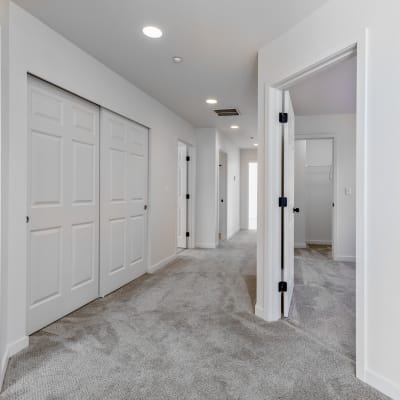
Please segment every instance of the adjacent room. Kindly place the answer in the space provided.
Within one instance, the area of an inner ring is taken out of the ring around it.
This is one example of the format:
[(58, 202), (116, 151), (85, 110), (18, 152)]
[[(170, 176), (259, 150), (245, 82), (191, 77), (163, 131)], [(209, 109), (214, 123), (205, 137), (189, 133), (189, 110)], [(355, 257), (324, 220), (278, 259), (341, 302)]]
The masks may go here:
[(299, 328), (303, 329), (331, 347), (352, 359), (356, 359), (356, 195), (356, 87), (357, 79), (357, 55), (349, 55), (346, 59), (308, 77), (289, 89), (295, 115), (294, 120), (295, 143), (294, 148), (294, 234), (294, 288), (289, 313), (289, 321)]

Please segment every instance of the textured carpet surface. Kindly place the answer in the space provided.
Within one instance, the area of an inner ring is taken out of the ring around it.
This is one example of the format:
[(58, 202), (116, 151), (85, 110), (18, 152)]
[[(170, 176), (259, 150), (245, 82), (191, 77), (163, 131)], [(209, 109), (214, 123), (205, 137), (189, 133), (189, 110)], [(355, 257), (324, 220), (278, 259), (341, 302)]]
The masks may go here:
[(348, 358), (328, 348), (296, 327), (286, 322), (266, 323), (253, 316), (256, 258), (255, 233), (242, 232), (219, 249), (185, 251), (173, 264), (154, 275), (147, 275), (109, 296), (94, 302), (44, 329), (31, 337), (30, 347), (11, 359), (1, 400), (114, 399), (134, 399), (269, 400), (384, 399), (381, 395), (355, 378), (355, 364)]
[(356, 316), (355, 312), (356, 296), (355, 263), (346, 263), (332, 261), (331, 246), (310, 246), (306, 249), (295, 249), (295, 285), (293, 299), (290, 311), (290, 321), (316, 338), (334, 349), (355, 360), (355, 326)]

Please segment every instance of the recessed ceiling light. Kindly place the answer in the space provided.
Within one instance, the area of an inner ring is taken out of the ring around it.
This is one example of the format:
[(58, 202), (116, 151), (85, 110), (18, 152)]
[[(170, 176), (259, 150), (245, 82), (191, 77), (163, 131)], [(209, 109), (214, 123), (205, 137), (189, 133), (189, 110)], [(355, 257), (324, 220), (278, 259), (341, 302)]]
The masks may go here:
[(142, 31), (145, 36), (155, 39), (160, 38), (163, 36), (163, 33), (160, 28), (153, 26), (145, 26)]
[(218, 103), (219, 102), (215, 99), (208, 99), (207, 98), (206, 103), (209, 104), (213, 105)]
[(232, 125), (231, 128), (232, 129), (236, 130), (240, 128), (239, 127), (238, 125)]
[(178, 56), (173, 56), (175, 57), (172, 57), (173, 62), (178, 64), (183, 62), (183, 58)]
[(258, 147), (258, 143), (254, 143), (254, 146), (257, 147)]

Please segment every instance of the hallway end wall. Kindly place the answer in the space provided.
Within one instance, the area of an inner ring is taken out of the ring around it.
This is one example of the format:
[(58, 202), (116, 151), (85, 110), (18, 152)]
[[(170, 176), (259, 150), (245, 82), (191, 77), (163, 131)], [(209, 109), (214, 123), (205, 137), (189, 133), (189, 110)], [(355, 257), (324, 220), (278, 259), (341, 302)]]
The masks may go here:
[(218, 223), (217, 225), (218, 214), (216, 201), (218, 192), (217, 168), (219, 153), (217, 150), (217, 131), (214, 129), (196, 129), (196, 141), (197, 143), (196, 156), (196, 232), (195, 236), (197, 248), (214, 248), (218, 245), (217, 231)]
[(240, 150), (227, 136), (217, 131), (217, 150), (218, 154), (221, 151), (226, 153), (228, 158), (227, 177), (227, 238), (229, 239), (237, 233), (240, 229)]

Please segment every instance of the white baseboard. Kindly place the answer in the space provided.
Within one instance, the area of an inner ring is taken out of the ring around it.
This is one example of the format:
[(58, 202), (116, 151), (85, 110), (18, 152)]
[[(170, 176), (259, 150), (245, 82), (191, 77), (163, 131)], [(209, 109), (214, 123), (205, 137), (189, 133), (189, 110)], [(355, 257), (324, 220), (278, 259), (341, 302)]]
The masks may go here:
[(303, 242), (301, 243), (296, 243), (294, 244), (294, 248), (298, 249), (302, 249), (307, 248), (307, 243)]
[(217, 244), (215, 243), (201, 242), (197, 242), (196, 244), (196, 248), (207, 249), (215, 249), (217, 246)]
[(8, 345), (8, 356), (11, 357), (18, 353), (29, 346), (29, 337), (27, 336), (25, 336), (20, 339)]
[(307, 244), (316, 245), (332, 245), (332, 241), (330, 240), (307, 240), (306, 242)]
[(230, 239), (238, 233), (240, 232), (240, 227), (235, 228), (232, 232), (233, 233), (229, 233), (228, 236), (228, 240)]
[(9, 358), (18, 353), (29, 346), (29, 336), (25, 336), (15, 342), (8, 345), (3, 356), (1, 360), (0, 371), (0, 391), (1, 391), (5, 376), (8, 364)]
[(334, 260), (336, 261), (343, 262), (356, 262), (356, 257), (352, 256), (335, 256)]
[(258, 304), (256, 304), (255, 307), (255, 315), (260, 318), (263, 319), (264, 319), (264, 312), (263, 307), (262, 307)]
[(400, 400), (400, 386), (386, 378), (368, 369), (365, 372), (365, 382), (381, 392), (394, 400)]
[(171, 263), (177, 258), (177, 254), (174, 254), (170, 256), (153, 265), (149, 267), (148, 272), (148, 273), (153, 274), (165, 267)]
[(8, 364), (9, 357), (8, 353), (8, 349), (6, 349), (4, 354), (1, 360), (0, 371), (0, 392), (1, 392), (5, 376)]

